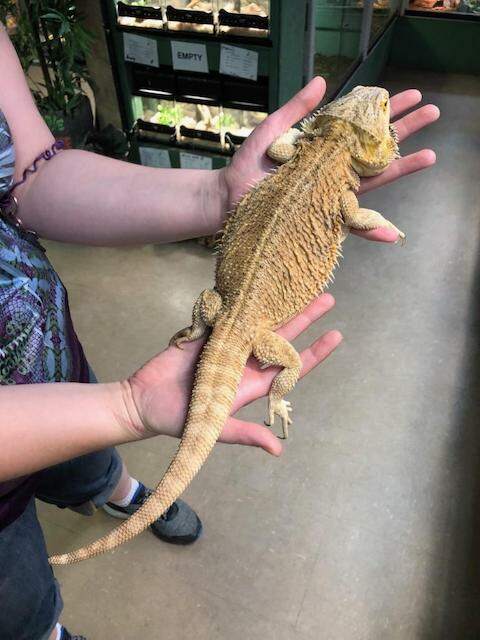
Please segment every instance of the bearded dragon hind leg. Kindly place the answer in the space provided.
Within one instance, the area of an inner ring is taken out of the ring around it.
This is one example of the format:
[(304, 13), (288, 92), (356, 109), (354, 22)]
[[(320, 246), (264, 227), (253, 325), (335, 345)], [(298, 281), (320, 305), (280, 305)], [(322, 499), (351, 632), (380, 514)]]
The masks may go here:
[(294, 128), (290, 128), (289, 130), (277, 138), (267, 149), (267, 155), (272, 159), (279, 163), (284, 163), (291, 159), (297, 150), (296, 144), (299, 139), (304, 136), (304, 133), (298, 129)]
[(406, 240), (406, 235), (391, 222), (383, 217), (380, 213), (370, 209), (360, 208), (358, 201), (354, 193), (350, 191), (343, 194), (341, 201), (341, 211), (346, 225), (352, 229), (368, 231), (377, 228), (386, 228), (391, 229), (397, 232), (403, 245)]
[(192, 314), (192, 325), (177, 332), (170, 340), (170, 346), (176, 346), (180, 348), (182, 343), (196, 340), (204, 335), (209, 327), (213, 326), (216, 318), (222, 307), (222, 300), (220, 295), (216, 291), (207, 289), (201, 293), (194, 306)]
[(273, 365), (283, 367), (282, 371), (274, 378), (269, 395), (268, 421), (264, 422), (268, 426), (273, 426), (275, 415), (279, 415), (282, 421), (283, 435), (284, 439), (288, 438), (288, 428), (292, 421), (289, 414), (292, 410), (290, 402), (284, 400), (284, 396), (293, 389), (299, 377), (301, 366), (300, 356), (291, 344), (273, 331), (262, 329), (257, 333), (253, 347), (253, 354), (261, 363), (269, 366)]

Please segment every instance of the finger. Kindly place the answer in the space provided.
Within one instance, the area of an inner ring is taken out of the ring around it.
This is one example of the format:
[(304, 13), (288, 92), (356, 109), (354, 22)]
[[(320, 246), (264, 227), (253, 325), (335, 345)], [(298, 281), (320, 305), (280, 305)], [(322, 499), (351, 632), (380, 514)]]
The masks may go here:
[(400, 142), (417, 131), (434, 122), (440, 117), (440, 111), (435, 105), (430, 104), (422, 107), (394, 122), (395, 127)]
[(362, 179), (360, 189), (360, 193), (364, 193), (389, 183), (399, 178), (431, 166), (436, 163), (436, 156), (433, 150), (424, 149), (424, 150), (408, 155), (393, 162), (382, 174), (369, 178)]
[(335, 306), (335, 301), (332, 295), (327, 293), (321, 295), (317, 298), (300, 314), (291, 320), (281, 328), (278, 330), (278, 334), (290, 341), (295, 338), (309, 327), (314, 322), (320, 318), (331, 309)]
[(314, 109), (322, 99), (325, 92), (326, 84), (322, 77), (315, 77), (298, 93), (280, 108), (263, 121), (246, 140), (242, 146), (242, 153), (245, 157), (245, 152), (252, 151), (257, 155), (262, 156), (266, 151), (273, 140), (286, 131), (294, 124), (300, 120)]
[[(331, 354), (335, 348), (339, 345), (342, 340), (340, 332), (334, 330), (326, 333), (300, 354), (302, 361), (302, 369), (300, 377), (302, 377)], [(270, 367), (269, 369), (263, 370), (256, 375), (255, 379), (249, 387), (243, 389), (244, 396), (237, 397), (234, 407), (234, 411), (239, 407), (267, 394), (274, 378), (279, 373), (280, 367)]]
[[(248, 159), (248, 168), (251, 172), (252, 158), (257, 158), (258, 165), (257, 170), (259, 171), (257, 179), (262, 178), (265, 171), (269, 171), (276, 163), (266, 156), (266, 152), (271, 143), (279, 136), (314, 109), (322, 99), (325, 92), (326, 84), (322, 77), (316, 77), (311, 81), (298, 93), (279, 109), (270, 115), (259, 125), (254, 130), (242, 145), (241, 149), (235, 156), (232, 166), (236, 163), (237, 167), (241, 159)], [(244, 192), (242, 188), (234, 197), (239, 198)], [(250, 173), (250, 182), (252, 177)]]
[(416, 89), (409, 89), (395, 95), (390, 98), (390, 109), (391, 119), (412, 108), (422, 100), (422, 93)]
[(234, 418), (229, 418), (222, 432), (219, 440), (225, 443), (259, 447), (263, 449), (267, 452), (275, 456), (280, 456), (282, 452), (282, 444), (276, 435), (270, 430), (263, 426), (253, 423), (247, 422)]
[(363, 231), (351, 229), (351, 233), (354, 235), (357, 235), (365, 239), (378, 242), (390, 243), (394, 243), (398, 241), (399, 237), (398, 233), (394, 230), (390, 228), (386, 228), (382, 227), (367, 231)]
[(205, 343), (207, 338), (204, 336), (196, 340), (181, 343), (180, 348), (175, 345), (170, 345), (164, 350), (173, 358), (177, 358), (183, 360), (187, 352), (193, 359), (198, 356)]
[(326, 88), (325, 80), (321, 77), (317, 76), (310, 81), (304, 88), (268, 118), (268, 122), (272, 129), (277, 131), (277, 133), (281, 133), (296, 123), (315, 109), (324, 96)]
[(339, 331), (333, 330), (324, 335), (313, 343), (310, 347), (301, 352), (300, 356), (302, 361), (302, 369), (300, 374), (300, 378), (304, 377), (308, 373), (319, 364), (325, 360), (338, 346), (342, 341), (343, 337)]

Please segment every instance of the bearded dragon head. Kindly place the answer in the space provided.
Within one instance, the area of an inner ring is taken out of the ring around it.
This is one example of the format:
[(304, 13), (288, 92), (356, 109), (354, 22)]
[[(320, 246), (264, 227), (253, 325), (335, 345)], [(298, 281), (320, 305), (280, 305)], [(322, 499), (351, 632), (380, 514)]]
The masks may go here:
[(361, 176), (369, 176), (378, 174), (388, 167), (392, 160), (399, 156), (397, 135), (394, 125), (390, 125), (390, 108), (388, 91), (382, 88), (358, 86), (348, 94), (322, 107), (302, 124), (302, 128), (306, 136), (323, 136), (331, 129), (333, 124), (340, 122), (348, 123), (346, 139), (352, 159), (353, 168)]

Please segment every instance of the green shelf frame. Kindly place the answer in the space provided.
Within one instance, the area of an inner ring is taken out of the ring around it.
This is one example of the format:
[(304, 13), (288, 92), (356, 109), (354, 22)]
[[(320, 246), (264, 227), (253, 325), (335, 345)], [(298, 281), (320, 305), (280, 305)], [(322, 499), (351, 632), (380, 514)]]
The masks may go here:
[[(311, 12), (316, 32), (308, 34), (307, 21), (310, 0), (271, 0), (270, 35), (268, 39), (220, 36), (194, 33), (158, 31), (118, 25), (114, 0), (102, 0), (104, 23), (123, 121), (126, 130), (131, 131), (136, 121), (135, 99), (133, 88), (132, 65), (124, 60), (124, 33), (135, 33), (154, 40), (161, 70), (172, 69), (171, 40), (186, 41), (204, 44), (207, 50), (210, 73), (219, 79), (220, 45), (226, 43), (258, 52), (258, 75), (268, 86), (267, 111), (272, 112), (299, 91), (308, 79), (307, 48), (321, 50), (323, 55), (335, 55), (339, 48), (339, 38), (343, 39), (344, 47), (352, 61), (335, 80), (336, 84), (328, 92), (328, 99), (345, 93), (358, 84), (373, 84), (377, 82), (386, 64), (419, 69), (467, 73), (478, 73), (480, 69), (480, 56), (477, 51), (480, 40), (480, 20), (458, 20), (455, 16), (429, 17), (408, 14), (403, 16), (392, 15), (381, 32), (372, 37), (371, 30), (372, 4), (368, 20), (368, 10), (348, 3), (352, 1), (317, 3)], [(149, 140), (140, 141), (133, 135), (131, 161), (139, 162), (139, 145), (168, 150), (170, 166), (180, 167), (180, 153), (184, 151), (211, 158), (213, 169), (229, 163), (229, 155), (192, 145), (187, 148)], [(357, 43), (361, 29), (363, 48), (355, 57)], [(373, 0), (363, 0), (367, 6)]]
[(169, 162), (168, 166), (172, 168), (181, 168), (180, 153), (190, 153), (196, 156), (208, 158), (211, 163), (211, 169), (220, 169), (228, 165), (230, 161), (230, 157), (212, 152), (208, 152), (198, 149), (194, 150), (178, 148), (167, 144), (162, 144), (158, 142), (153, 142), (145, 140), (140, 140), (134, 135), (131, 139), (131, 146), (129, 160), (136, 163), (141, 163), (140, 156), (140, 147), (150, 148), (156, 151), (161, 150), (168, 153)]
[[(272, 112), (301, 89), (305, 85), (304, 51), (306, 20), (308, 0), (271, 0), (270, 31), (270, 38), (251, 38), (223, 35), (214, 35), (186, 32), (170, 32), (162, 30), (137, 28), (117, 24), (116, 4), (114, 0), (102, 0), (104, 23), (123, 124), (126, 131), (132, 132), (137, 119), (138, 98), (134, 94), (133, 85), (133, 64), (124, 60), (124, 33), (132, 33), (154, 40), (160, 69), (167, 72), (173, 71), (171, 48), (171, 41), (192, 42), (205, 45), (208, 59), (209, 71), (213, 77), (219, 78), (220, 48), (222, 44), (229, 44), (254, 51), (258, 54), (258, 75), (268, 87), (266, 111)], [(179, 155), (181, 150), (211, 157), (214, 167), (223, 166), (229, 161), (229, 157), (221, 152), (210, 151), (193, 144), (184, 149), (171, 145), (149, 141), (140, 143), (170, 149), (171, 166), (179, 166)], [(130, 155), (132, 161), (139, 161), (138, 149), (139, 141), (132, 134), (132, 151)], [(242, 80), (231, 78), (236, 82)]]
[(301, 89), (304, 84), (304, 62), (303, 47), (297, 45), (304, 42), (307, 0), (296, 0), (292, 2), (272, 0), (270, 23), (270, 31), (271, 35), (269, 39), (216, 36), (184, 32), (180, 33), (135, 28), (118, 25), (114, 0), (103, 0), (104, 17), (112, 64), (116, 77), (119, 100), (123, 106), (123, 115), (126, 128), (131, 128), (134, 122), (134, 114), (131, 106), (132, 82), (130, 64), (124, 61), (124, 33), (134, 33), (155, 41), (158, 54), (159, 65), (166, 68), (172, 68), (171, 41), (187, 41), (206, 45), (210, 73), (218, 73), (220, 57), (220, 45), (225, 43), (258, 52), (258, 75), (268, 78), (268, 112), (273, 111)]
[(417, 16), (412, 13), (401, 17), (396, 22), (391, 47), (389, 62), (392, 66), (453, 73), (478, 74), (480, 70), (480, 15), (466, 19), (463, 15), (444, 14), (440, 17)]

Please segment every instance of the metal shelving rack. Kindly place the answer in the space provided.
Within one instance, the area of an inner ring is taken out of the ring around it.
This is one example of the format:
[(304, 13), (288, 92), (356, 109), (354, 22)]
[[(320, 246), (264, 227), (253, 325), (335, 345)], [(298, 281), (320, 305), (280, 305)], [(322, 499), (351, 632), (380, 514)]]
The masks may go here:
[[(328, 97), (339, 94), (368, 56), (372, 43), (372, 16), (375, 10), (374, 0), (260, 0), (262, 7), (268, 6), (268, 14), (247, 15), (237, 12), (244, 6), (246, 12), (260, 6), (247, 0), (152, 0), (149, 6), (147, 0), (102, 0), (103, 17), (124, 127), (131, 133), (132, 147), (131, 160), (153, 166), (215, 168), (223, 167), (248, 134), (261, 120), (295, 94), (319, 70), (318, 59), (337, 59), (342, 63), (342, 43), (347, 43), (349, 64), (327, 79), (329, 86)], [(396, 14), (396, 0), (384, 0), (394, 6), (391, 18)]]
[[(156, 166), (192, 166), (214, 168), (224, 166), (252, 128), (306, 84), (306, 64), (305, 57), (307, 0), (285, 1), (271, 0), (269, 16), (221, 15), (221, 26), (216, 15), (216, 23), (209, 34), (204, 32), (205, 24), (209, 29), (211, 17), (200, 11), (199, 15), (170, 6), (160, 7), (131, 6), (111, 0), (103, 0), (104, 20), (125, 130), (132, 131), (132, 159)], [(182, 19), (188, 30), (170, 30), (168, 18), (175, 18), (176, 25)], [(248, 37), (248, 29), (256, 31), (254, 36)], [(152, 17), (156, 17), (157, 26), (153, 28)], [(120, 24), (128, 18), (129, 24)], [(202, 30), (194, 30), (198, 24)]]

